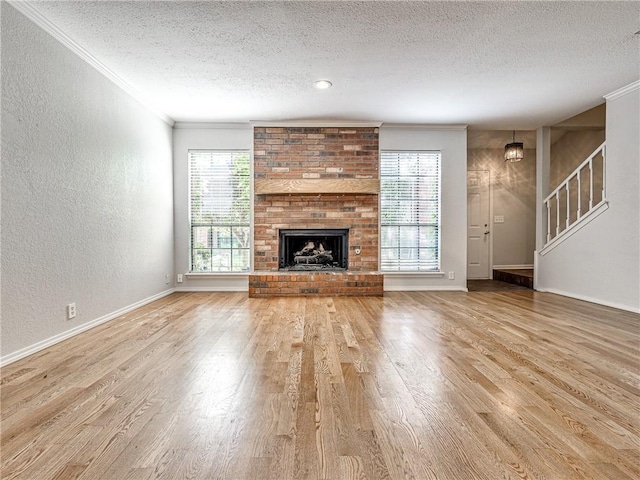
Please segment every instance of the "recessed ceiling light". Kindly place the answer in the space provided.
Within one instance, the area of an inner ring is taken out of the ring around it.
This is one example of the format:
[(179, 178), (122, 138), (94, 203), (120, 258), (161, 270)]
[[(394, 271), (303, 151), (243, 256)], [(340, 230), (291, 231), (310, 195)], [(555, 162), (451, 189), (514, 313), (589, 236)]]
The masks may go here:
[(313, 85), (317, 89), (327, 89), (331, 87), (333, 83), (328, 80), (316, 80)]

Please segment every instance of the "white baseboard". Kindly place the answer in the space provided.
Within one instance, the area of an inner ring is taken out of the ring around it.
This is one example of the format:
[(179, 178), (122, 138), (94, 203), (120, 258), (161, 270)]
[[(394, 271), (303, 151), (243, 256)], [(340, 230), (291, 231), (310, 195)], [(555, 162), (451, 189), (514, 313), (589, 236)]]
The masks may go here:
[(385, 286), (383, 291), (451, 291), (466, 292), (469, 290), (465, 287), (461, 287), (435, 286), (418, 286), (397, 285), (393, 286)]
[(519, 269), (533, 269), (535, 265), (531, 264), (520, 264), (518, 265), (493, 265), (492, 269), (504, 269), (508, 270)]
[(635, 313), (640, 313), (640, 306), (631, 306), (614, 302), (609, 302), (604, 300), (592, 298), (592, 297), (567, 292), (551, 288), (541, 288), (536, 291), (555, 294), (567, 297), (592, 303)]
[(249, 288), (249, 274), (243, 273), (185, 273), (185, 282), (176, 285), (176, 291), (181, 292), (248, 292)]
[(135, 303), (83, 324), (72, 328), (66, 331), (4, 356), (0, 357), (0, 366), (5, 366), (18, 360), (26, 357), (51, 346), (111, 320), (154, 301), (174, 293), (174, 288), (164, 291)]
[(177, 292), (248, 292), (248, 287), (226, 286), (216, 286), (196, 287), (192, 287), (187, 286), (183, 287), (178, 287), (174, 290)]

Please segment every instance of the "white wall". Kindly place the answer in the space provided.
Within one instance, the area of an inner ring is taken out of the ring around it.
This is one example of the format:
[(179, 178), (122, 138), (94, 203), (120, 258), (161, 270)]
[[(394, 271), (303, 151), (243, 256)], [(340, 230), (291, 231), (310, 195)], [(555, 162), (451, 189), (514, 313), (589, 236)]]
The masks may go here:
[[(466, 258), (467, 250), (466, 229), (467, 209), (466, 188), (467, 166), (467, 136), (466, 127), (460, 126), (443, 127), (388, 125), (384, 124), (380, 129), (380, 150), (438, 150), (442, 151), (441, 176), (441, 219), (442, 223), (441, 234), (441, 269), (445, 275), (421, 274), (385, 274), (385, 290), (466, 290)], [(454, 272), (455, 280), (449, 280), (447, 276), (448, 272)]]
[(189, 249), (190, 245), (189, 228), (188, 151), (202, 149), (218, 149), (222, 150), (241, 149), (251, 150), (253, 142), (253, 127), (249, 124), (209, 124), (205, 123), (183, 124), (177, 123), (174, 128), (173, 138), (174, 166), (174, 187), (175, 257), (175, 273), (183, 275), (183, 283), (176, 284), (176, 290), (193, 291), (248, 291), (248, 274), (187, 274), (190, 269)]
[(640, 144), (637, 137), (640, 127), (640, 92), (637, 82), (635, 88), (627, 89), (623, 95), (612, 95), (607, 98), (606, 151), (606, 189), (609, 208), (594, 220), (558, 246), (538, 258), (538, 290), (554, 292), (632, 311), (640, 312), (640, 196), (638, 187), (640, 178)]
[[(171, 291), (171, 285), (165, 284), (165, 274), (173, 275), (173, 220), (171, 127), (149, 112), (105, 77), (3, 1), (1, 7), (2, 100), (1, 263), (2, 363), (11, 361), (111, 317), (124, 309)], [(77, 318), (67, 321), (65, 306), (74, 301), (77, 307)]]
[[(385, 274), (385, 290), (410, 290), (439, 289), (464, 290), (466, 286), (466, 127), (416, 127), (395, 125), (380, 127), (380, 149), (425, 149), (442, 150), (442, 162), (442, 268), (444, 272), (454, 271), (455, 279), (450, 281), (446, 275), (412, 274)], [(183, 284), (177, 284), (177, 290), (220, 290), (243, 291), (248, 289), (248, 278), (246, 274), (186, 274), (189, 270), (188, 166), (188, 149), (252, 149), (253, 130), (250, 124), (178, 124), (174, 127), (174, 159), (175, 237), (175, 272), (183, 274)]]

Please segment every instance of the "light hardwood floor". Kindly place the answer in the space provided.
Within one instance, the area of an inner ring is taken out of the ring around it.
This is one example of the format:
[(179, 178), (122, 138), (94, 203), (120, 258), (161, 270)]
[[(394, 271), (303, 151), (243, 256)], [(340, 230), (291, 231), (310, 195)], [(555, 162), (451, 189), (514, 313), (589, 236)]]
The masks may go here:
[(382, 298), (289, 298), (249, 299), (245, 293), (204, 293), (174, 294), (2, 369), (1, 379), (1, 479), (8, 479), (293, 479), (558, 479), (598, 479), (627, 480), (640, 478), (639, 315), (524, 289), (510, 292), (460, 292), (388, 293)]

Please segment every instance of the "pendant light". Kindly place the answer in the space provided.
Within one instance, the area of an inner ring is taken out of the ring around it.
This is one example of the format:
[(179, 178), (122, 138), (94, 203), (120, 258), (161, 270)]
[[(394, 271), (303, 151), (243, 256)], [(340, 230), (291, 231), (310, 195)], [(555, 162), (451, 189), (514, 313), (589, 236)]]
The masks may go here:
[(505, 147), (505, 162), (517, 162), (523, 159), (524, 155), (523, 142), (515, 142), (515, 129), (513, 132), (513, 139), (512, 143), (508, 143)]

